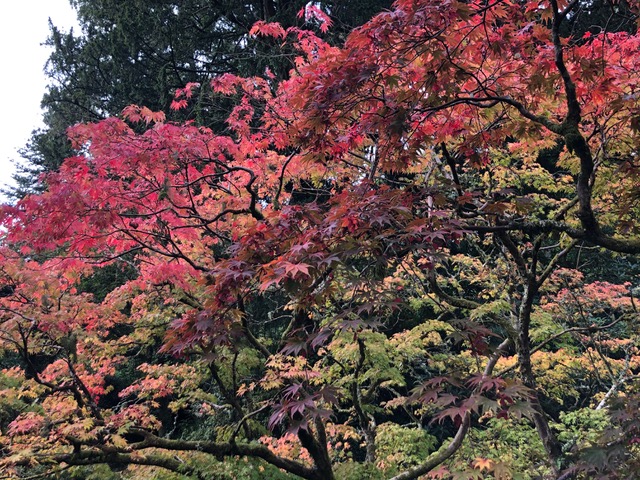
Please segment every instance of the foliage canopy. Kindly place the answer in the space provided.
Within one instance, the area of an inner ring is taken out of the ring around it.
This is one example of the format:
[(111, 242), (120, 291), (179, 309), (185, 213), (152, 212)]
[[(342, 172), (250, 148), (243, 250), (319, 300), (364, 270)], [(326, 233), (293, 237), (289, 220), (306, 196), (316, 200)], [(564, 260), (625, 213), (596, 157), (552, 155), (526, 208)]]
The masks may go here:
[[(562, 32), (586, 7), (583, 2), (400, 0), (349, 35), (342, 48), (321, 39), (332, 18), (315, 3), (300, 12), (320, 33), (259, 20), (250, 31), (297, 52), (293, 70), (280, 83), (269, 69), (261, 76), (216, 75), (208, 86), (191, 83), (177, 89), (170, 109), (181, 113), (202, 95), (232, 105), (224, 135), (193, 121), (170, 122), (162, 111), (131, 104), (120, 115), (68, 129), (75, 153), (46, 178), (47, 190), (1, 209), (4, 228), (0, 338), (6, 358), (20, 364), (1, 371), (2, 466), (14, 477), (101, 464), (139, 476), (155, 467), (192, 478), (225, 477), (230, 462), (246, 463), (241, 471), (315, 479), (354, 478), (626, 478), (638, 471), (638, 314), (636, 306), (638, 235), (638, 150), (640, 130), (640, 37), (630, 32), (588, 31), (577, 37)], [(122, 284), (99, 300), (81, 288), (97, 264), (123, 269)], [(628, 271), (599, 272), (605, 262), (628, 266)], [(629, 1), (623, 7), (631, 17), (640, 5)]]

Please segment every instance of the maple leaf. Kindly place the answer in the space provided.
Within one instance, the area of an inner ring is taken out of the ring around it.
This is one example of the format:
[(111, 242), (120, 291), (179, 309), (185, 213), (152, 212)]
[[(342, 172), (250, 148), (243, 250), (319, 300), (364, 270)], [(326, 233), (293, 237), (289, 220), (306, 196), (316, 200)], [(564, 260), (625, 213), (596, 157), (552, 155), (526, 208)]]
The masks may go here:
[(294, 383), (283, 390), (283, 397), (286, 398), (291, 398), (297, 396), (298, 393), (302, 391), (303, 387), (303, 385), (298, 383)]
[(493, 470), (494, 462), (493, 460), (479, 457), (472, 461), (472, 467), (481, 471), (491, 471)]
[(140, 108), (136, 105), (130, 105), (125, 107), (122, 112), (122, 116), (126, 119), (130, 120), (132, 122), (137, 122), (142, 120), (142, 116), (140, 113)]
[(303, 263), (298, 263), (296, 264), (288, 262), (282, 262), (280, 266), (284, 266), (285, 274), (289, 276), (294, 280), (299, 274), (303, 276), (310, 276), (309, 269), (311, 265)]
[(436, 480), (442, 480), (450, 477), (451, 473), (447, 467), (443, 465), (440, 465), (435, 469), (431, 471), (427, 474), (427, 477)]
[(491, 390), (499, 390), (505, 387), (506, 383), (503, 379), (499, 378), (492, 377), (488, 377), (482, 374), (476, 374), (467, 381), (468, 385), (478, 389), (480, 393)]
[(320, 8), (312, 2), (309, 2), (304, 8), (300, 10), (297, 15), (299, 19), (304, 17), (306, 22), (310, 22), (313, 19), (317, 20), (320, 24), (320, 29), (323, 33), (327, 33), (333, 22), (329, 16)]
[(183, 99), (179, 99), (181, 100), (173, 100), (170, 105), (170, 108), (175, 111), (177, 111), (186, 108), (188, 104), (187, 100)]
[(289, 338), (281, 350), (281, 353), (285, 355), (298, 355), (302, 352), (306, 352), (308, 349), (308, 343), (306, 338), (293, 337), (295, 338)]
[(287, 34), (280, 24), (276, 23), (270, 23), (263, 21), (259, 21), (254, 24), (250, 30), (249, 34), (253, 36), (261, 35), (266, 36), (277, 38), (285, 38)]

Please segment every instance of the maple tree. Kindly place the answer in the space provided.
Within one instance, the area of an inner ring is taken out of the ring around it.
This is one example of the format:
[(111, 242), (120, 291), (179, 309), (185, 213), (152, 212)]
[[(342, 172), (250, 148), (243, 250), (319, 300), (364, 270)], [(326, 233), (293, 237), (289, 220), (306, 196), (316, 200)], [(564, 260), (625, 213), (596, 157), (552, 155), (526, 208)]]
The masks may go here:
[[(79, 28), (66, 32), (52, 24), (46, 44), (51, 50), (45, 69), (49, 84), (42, 100), (44, 126), (33, 133), (28, 143), (20, 153), (23, 159), (14, 178), (17, 188), (5, 192), (16, 200), (43, 187), (37, 179), (41, 173), (57, 170), (64, 159), (72, 154), (65, 132), (69, 125), (98, 120), (117, 115), (129, 104), (140, 104), (155, 110), (169, 110), (173, 90), (191, 82), (207, 82), (214, 74), (233, 73), (247, 76), (263, 72), (266, 65), (279, 77), (285, 77), (290, 68), (293, 53), (280, 49), (277, 43), (268, 38), (249, 38), (248, 31), (257, 20), (276, 21), (284, 25), (315, 25), (315, 17), (296, 16), (307, 0), (250, 0), (245, 2), (219, 0), (214, 3), (201, 0), (159, 1), (130, 0), (124, 8), (120, 2), (109, 0), (74, 0), (69, 2), (77, 14)], [(324, 38), (331, 43), (343, 40), (346, 33), (392, 4), (390, 0), (354, 0), (349, 2), (329, 1), (323, 2), (323, 8), (331, 10), (333, 25)], [(171, 114), (169, 118), (174, 121), (193, 119), (200, 124), (217, 127), (224, 125), (224, 109), (219, 103), (211, 104), (207, 95), (200, 95), (188, 108)]]
[[(47, 191), (4, 207), (3, 287), (0, 302), (2, 348), (18, 362), (1, 373), (3, 468), (18, 478), (32, 471), (100, 464), (137, 469), (155, 467), (202, 479), (219, 459), (251, 458), (257, 468), (313, 479), (352, 478), (529, 478), (618, 478), (637, 467), (637, 373), (640, 368), (634, 276), (606, 280), (592, 272), (587, 263), (633, 257), (640, 252), (637, 203), (640, 37), (631, 33), (591, 31), (578, 38), (562, 34), (564, 24), (583, 8), (581, 1), (401, 1), (350, 34), (343, 48), (332, 46), (310, 31), (258, 21), (250, 33), (271, 38), (299, 52), (289, 78), (278, 83), (270, 70), (262, 77), (217, 76), (210, 82), (213, 98), (233, 99), (226, 135), (192, 123), (167, 123), (165, 113), (132, 104), (119, 117), (69, 128), (76, 154), (46, 178)], [(101, 301), (81, 291), (95, 264), (136, 270)], [(191, 83), (177, 90), (171, 108), (180, 111), (209, 87)], [(315, 21), (320, 32), (330, 28), (331, 17), (312, 3), (300, 13)], [(521, 442), (517, 453), (507, 451), (510, 442)]]

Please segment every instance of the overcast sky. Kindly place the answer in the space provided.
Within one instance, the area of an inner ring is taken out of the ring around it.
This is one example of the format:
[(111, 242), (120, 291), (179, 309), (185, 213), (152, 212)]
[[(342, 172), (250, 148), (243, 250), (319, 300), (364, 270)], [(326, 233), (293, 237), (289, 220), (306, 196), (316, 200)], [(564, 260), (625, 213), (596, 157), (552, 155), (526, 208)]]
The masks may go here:
[(75, 13), (67, 0), (21, 0), (10, 2), (5, 0), (3, 11), (0, 17), (0, 63), (2, 70), (0, 77), (0, 92), (2, 104), (0, 111), (0, 184), (4, 185), (11, 182), (11, 176), (14, 171), (12, 161), (19, 158), (17, 151), (25, 145), (32, 131), (42, 125), (40, 103), (47, 84), (43, 69), (50, 52), (43, 44), (48, 36), (48, 19), (63, 30), (68, 31), (70, 27), (75, 26), (74, 31), (78, 31)]

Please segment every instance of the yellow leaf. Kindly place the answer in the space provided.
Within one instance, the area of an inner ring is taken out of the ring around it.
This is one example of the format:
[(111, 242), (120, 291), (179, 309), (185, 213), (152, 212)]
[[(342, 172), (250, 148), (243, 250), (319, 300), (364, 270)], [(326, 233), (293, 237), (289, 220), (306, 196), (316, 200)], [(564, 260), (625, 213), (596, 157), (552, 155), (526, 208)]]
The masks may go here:
[(493, 460), (489, 459), (480, 458), (476, 458), (472, 463), (473, 467), (481, 471), (487, 470), (488, 471), (492, 470), (494, 464)]

